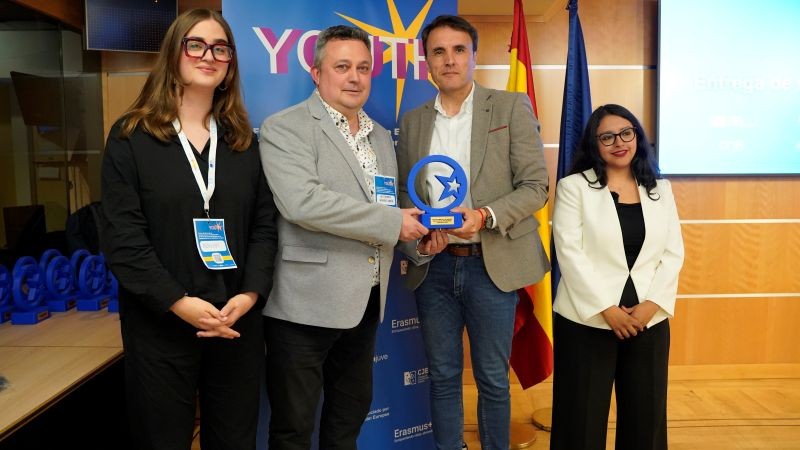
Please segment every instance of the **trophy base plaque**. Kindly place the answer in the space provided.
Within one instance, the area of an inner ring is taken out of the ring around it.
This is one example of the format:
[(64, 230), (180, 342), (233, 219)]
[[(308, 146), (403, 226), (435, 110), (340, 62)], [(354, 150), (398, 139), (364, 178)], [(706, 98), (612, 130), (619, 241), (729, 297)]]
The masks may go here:
[(29, 311), (15, 311), (11, 313), (11, 321), (13, 325), (31, 325), (36, 324), (50, 317), (50, 313), (47, 306), (39, 306)]
[(442, 214), (438, 215), (424, 214), (420, 216), (420, 221), (427, 229), (435, 229), (448, 228), (446, 229), (460, 228), (463, 224), (463, 217), (459, 214)]
[(75, 298), (71, 297), (67, 297), (65, 298), (51, 299), (46, 301), (48, 309), (52, 312), (66, 312), (75, 307), (76, 306), (76, 302)]
[(77, 299), (77, 311), (98, 311), (108, 306), (109, 302), (109, 297), (106, 295), (102, 295), (91, 298), (83, 299)]

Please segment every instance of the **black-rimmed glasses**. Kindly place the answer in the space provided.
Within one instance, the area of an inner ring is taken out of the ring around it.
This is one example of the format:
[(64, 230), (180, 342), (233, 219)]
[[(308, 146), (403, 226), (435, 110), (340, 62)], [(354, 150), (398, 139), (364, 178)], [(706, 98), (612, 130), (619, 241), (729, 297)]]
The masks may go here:
[(597, 135), (597, 139), (605, 146), (612, 146), (615, 142), (618, 135), (622, 142), (631, 142), (636, 136), (636, 129), (632, 127), (628, 127), (623, 129), (618, 133), (610, 133), (610, 132)]
[(196, 58), (202, 58), (210, 48), (213, 59), (218, 62), (229, 63), (233, 58), (235, 48), (231, 45), (226, 43), (207, 44), (203, 40), (195, 38), (185, 37), (182, 42), (186, 56)]

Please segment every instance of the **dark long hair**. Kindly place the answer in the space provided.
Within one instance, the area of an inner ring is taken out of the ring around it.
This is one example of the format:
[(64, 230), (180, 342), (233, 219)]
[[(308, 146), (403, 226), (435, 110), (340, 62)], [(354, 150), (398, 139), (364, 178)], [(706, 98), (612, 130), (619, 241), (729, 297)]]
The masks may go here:
[[(179, 74), (179, 66), (182, 53), (182, 40), (193, 26), (202, 21), (210, 19), (220, 24), (225, 32), (230, 45), (235, 46), (232, 32), (227, 22), (218, 12), (207, 9), (193, 9), (180, 14), (169, 28), (162, 42), (161, 49), (153, 69), (148, 77), (142, 90), (133, 105), (124, 113), (120, 137), (125, 138), (129, 137), (137, 126), (141, 126), (143, 130), (162, 141), (169, 141), (176, 133), (171, 123), (178, 115), (178, 106), (184, 83)], [(224, 90), (215, 90), (211, 113), (224, 129), (224, 140), (233, 150), (244, 151), (249, 147), (253, 134), (241, 93), (237, 57), (236, 54), (227, 67), (227, 74), (222, 83)]]
[[(649, 141), (639, 121), (629, 110), (622, 106), (614, 104), (608, 104), (599, 107), (591, 114), (583, 133), (573, 161), (569, 174), (581, 173), (592, 188), (600, 189), (605, 188), (607, 184), (606, 164), (600, 155), (597, 134), (599, 125), (602, 119), (609, 115), (619, 116), (629, 121), (635, 130), (637, 139), (637, 145), (635, 154), (631, 162), (631, 171), (638, 184), (645, 187), (649, 198), (656, 201), (661, 197), (653, 191), (661, 174)], [(597, 176), (597, 180), (589, 180), (583, 172), (592, 168)]]

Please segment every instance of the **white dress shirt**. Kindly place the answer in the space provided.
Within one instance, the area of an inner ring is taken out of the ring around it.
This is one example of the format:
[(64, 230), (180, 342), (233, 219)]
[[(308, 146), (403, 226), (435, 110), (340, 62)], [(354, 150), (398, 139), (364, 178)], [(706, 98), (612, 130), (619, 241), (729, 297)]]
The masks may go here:
[[(435, 154), (447, 156), (458, 162), (464, 170), (469, 180), (470, 176), (470, 161), (472, 130), (474, 82), (470, 92), (462, 104), (458, 113), (449, 117), (441, 102), (441, 95), (437, 94), (434, 104), (434, 108), (437, 112), (435, 120), (430, 150), (430, 154)], [(440, 201), (439, 199), (444, 189), (443, 185), (435, 176), (439, 175), (449, 177), (452, 169), (440, 163), (432, 163), (425, 167), (425, 176), (426, 188), (431, 202), (431, 206), (436, 208), (448, 206), (452, 201), (452, 197), (447, 197)], [(448, 240), (452, 243), (475, 243), (480, 242), (480, 236), (477, 232), (471, 240), (465, 240), (451, 235)], [(467, 195), (461, 206), (467, 208), (473, 208), (468, 186)], [(490, 209), (490, 214), (495, 215)]]

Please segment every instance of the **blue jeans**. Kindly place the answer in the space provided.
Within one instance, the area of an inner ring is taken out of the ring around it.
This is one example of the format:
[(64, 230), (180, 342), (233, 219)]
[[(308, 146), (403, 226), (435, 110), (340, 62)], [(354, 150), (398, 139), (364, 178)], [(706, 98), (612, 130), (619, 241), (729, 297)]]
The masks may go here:
[(516, 304), (518, 299), (515, 291), (509, 293), (499, 290), (488, 276), (482, 258), (478, 256), (458, 257), (444, 252), (436, 256), (430, 264), (427, 277), (415, 292), (417, 305), (429, 368), (431, 383), (430, 391), (433, 429), (437, 450), (460, 450), (463, 436), (463, 411), (462, 388), (463, 356), (462, 336), (465, 325), (469, 336), (473, 369), (478, 389), (478, 423), (482, 450), (507, 450), (509, 446), (510, 400), (508, 373)]

